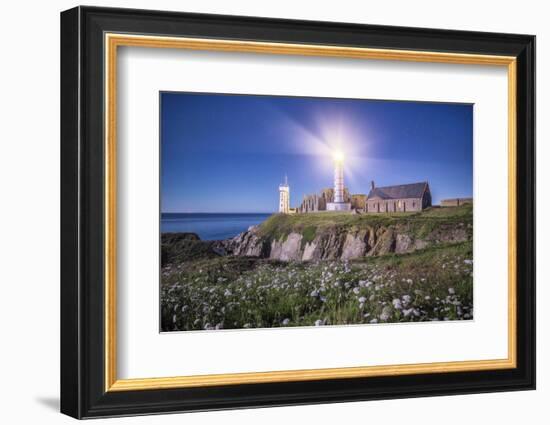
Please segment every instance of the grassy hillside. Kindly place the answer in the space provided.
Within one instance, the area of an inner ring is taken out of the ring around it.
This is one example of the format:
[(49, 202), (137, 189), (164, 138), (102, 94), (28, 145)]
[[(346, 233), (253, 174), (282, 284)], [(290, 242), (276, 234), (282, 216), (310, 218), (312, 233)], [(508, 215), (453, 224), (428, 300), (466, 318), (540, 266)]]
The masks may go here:
[(473, 318), (472, 243), (467, 242), (398, 255), (394, 254), (351, 261), (283, 262), (241, 257), (223, 257), (200, 260), (163, 269), (161, 292), (163, 330), (186, 330), (328, 325), (445, 320), (467, 320)]
[(471, 224), (473, 220), (472, 205), (464, 205), (459, 207), (441, 208), (435, 207), (429, 208), (421, 212), (407, 212), (401, 213), (359, 214), (336, 212), (324, 212), (301, 214), (274, 214), (260, 225), (259, 233), (263, 236), (273, 239), (283, 238), (293, 231), (301, 232), (305, 240), (312, 240), (317, 232), (322, 232), (336, 227), (344, 229), (388, 226), (401, 224), (410, 226), (418, 234), (427, 233), (438, 225), (460, 223)]

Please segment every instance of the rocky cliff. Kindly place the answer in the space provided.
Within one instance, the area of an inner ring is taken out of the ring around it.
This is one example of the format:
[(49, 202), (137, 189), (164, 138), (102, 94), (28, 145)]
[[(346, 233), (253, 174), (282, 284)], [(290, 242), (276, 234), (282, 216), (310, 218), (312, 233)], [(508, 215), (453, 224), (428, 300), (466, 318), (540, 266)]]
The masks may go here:
[(251, 257), (284, 261), (332, 260), (339, 259), (347, 260), (372, 256), (379, 256), (392, 253), (403, 254), (430, 247), (471, 241), (473, 232), (473, 205), (466, 205), (452, 208), (434, 208), (418, 213), (379, 214), (313, 213), (288, 215), (274, 214), (261, 224), (253, 227), (231, 239), (220, 241), (201, 241), (197, 235), (189, 233), (162, 234), (162, 263), (167, 264), (203, 258), (210, 258), (221, 256)]
[(329, 226), (313, 230), (298, 227), (283, 235), (273, 235), (265, 232), (261, 226), (255, 226), (222, 244), (227, 253), (231, 255), (256, 257), (274, 259), (285, 261), (303, 261), (333, 259), (353, 259), (368, 256), (377, 256), (392, 253), (402, 254), (444, 243), (458, 243), (472, 240), (472, 228), (471, 223), (465, 222), (431, 224), (425, 227), (406, 222), (386, 225), (378, 224), (361, 226)]

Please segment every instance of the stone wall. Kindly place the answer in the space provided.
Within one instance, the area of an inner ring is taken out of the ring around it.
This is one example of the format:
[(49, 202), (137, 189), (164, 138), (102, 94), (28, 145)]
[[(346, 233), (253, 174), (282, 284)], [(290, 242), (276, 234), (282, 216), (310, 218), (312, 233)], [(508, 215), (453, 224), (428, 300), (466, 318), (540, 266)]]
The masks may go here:
[(452, 198), (450, 199), (445, 199), (441, 201), (441, 206), (444, 207), (454, 207), (463, 205), (468, 204), (473, 204), (473, 199), (471, 198)]
[(423, 202), (422, 198), (414, 198), (410, 199), (369, 199), (366, 201), (367, 207), (367, 212), (371, 213), (402, 212), (406, 212), (421, 211), (423, 208)]

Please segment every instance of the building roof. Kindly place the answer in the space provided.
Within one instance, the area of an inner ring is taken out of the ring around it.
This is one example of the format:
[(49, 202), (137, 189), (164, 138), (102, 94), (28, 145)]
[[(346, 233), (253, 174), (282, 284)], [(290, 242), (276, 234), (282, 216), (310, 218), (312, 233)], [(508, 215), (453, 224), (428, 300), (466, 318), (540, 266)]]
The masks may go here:
[(420, 182), (416, 183), (406, 184), (401, 185), (381, 187), (376, 187), (370, 190), (368, 195), (368, 199), (374, 198), (389, 199), (394, 199), (421, 198), (428, 186), (428, 182)]

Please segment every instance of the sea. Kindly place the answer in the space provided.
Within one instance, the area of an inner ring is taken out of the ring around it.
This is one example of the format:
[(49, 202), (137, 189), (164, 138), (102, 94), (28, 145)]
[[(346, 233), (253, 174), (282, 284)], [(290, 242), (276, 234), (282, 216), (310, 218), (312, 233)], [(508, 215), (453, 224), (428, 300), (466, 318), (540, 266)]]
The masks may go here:
[(231, 238), (246, 230), (251, 226), (260, 224), (272, 214), (268, 213), (161, 213), (161, 233), (176, 232), (192, 232), (198, 234), (201, 240), (219, 240)]

